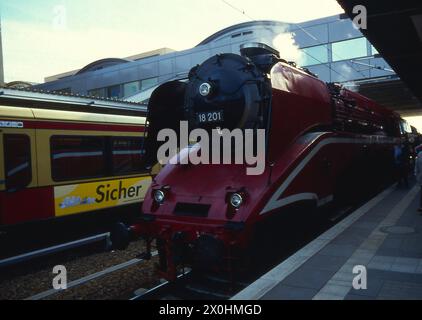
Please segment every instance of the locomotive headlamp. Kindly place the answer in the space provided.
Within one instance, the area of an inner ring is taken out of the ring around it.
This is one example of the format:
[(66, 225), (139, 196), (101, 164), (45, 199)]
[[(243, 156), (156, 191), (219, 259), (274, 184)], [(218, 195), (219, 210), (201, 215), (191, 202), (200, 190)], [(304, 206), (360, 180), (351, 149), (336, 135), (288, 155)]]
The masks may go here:
[(233, 207), (237, 209), (238, 208), (242, 205), (243, 201), (243, 198), (241, 194), (237, 193), (233, 193), (230, 198), (230, 203)]
[(164, 201), (165, 197), (165, 193), (161, 190), (155, 190), (154, 193), (154, 199), (157, 203), (162, 204)]
[(202, 83), (199, 87), (199, 92), (203, 97), (204, 95), (204, 97), (209, 95), (211, 91), (211, 85), (209, 83), (206, 82)]

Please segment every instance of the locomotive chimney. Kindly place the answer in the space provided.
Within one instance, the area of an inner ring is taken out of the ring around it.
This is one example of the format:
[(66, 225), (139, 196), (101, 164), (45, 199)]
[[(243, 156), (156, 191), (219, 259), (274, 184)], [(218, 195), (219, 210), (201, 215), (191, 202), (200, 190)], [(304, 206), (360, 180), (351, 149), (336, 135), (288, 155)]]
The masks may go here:
[(240, 51), (241, 55), (248, 58), (259, 68), (267, 74), (271, 69), (274, 64), (280, 61), (284, 61), (280, 57), (280, 53), (275, 49), (265, 44), (257, 42), (250, 43), (245, 43), (240, 46)]
[(266, 54), (264, 55), (275, 55), (278, 59), (280, 56), (280, 52), (275, 49), (263, 43), (255, 42), (249, 42), (251, 43), (246, 43), (241, 45), (240, 48), (240, 52), (242, 56), (245, 56), (249, 58), (253, 58), (254, 56)]

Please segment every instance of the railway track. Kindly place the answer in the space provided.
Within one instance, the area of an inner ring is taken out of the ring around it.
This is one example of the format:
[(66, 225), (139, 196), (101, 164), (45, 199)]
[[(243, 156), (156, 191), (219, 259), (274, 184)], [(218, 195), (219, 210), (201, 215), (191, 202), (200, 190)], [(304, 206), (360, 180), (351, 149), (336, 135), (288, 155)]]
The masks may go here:
[[(159, 278), (155, 271), (154, 264), (156, 260), (155, 256), (150, 261), (141, 259), (139, 253), (145, 251), (144, 241), (134, 241), (129, 246), (127, 250), (121, 251), (104, 250), (102, 246), (95, 245), (79, 248), (71, 249), (65, 252), (60, 252), (56, 254), (42, 256), (34, 259), (15, 264), (10, 264), (0, 270), (0, 300), (45, 299), (70, 299), (126, 299), (132, 295), (134, 290), (142, 286), (149, 287), (156, 285)], [(60, 266), (66, 276), (67, 290), (53, 290), (53, 282), (58, 273), (53, 273), (55, 266)]]
[(84, 246), (103, 241), (105, 242), (105, 248), (109, 245), (110, 239), (110, 233), (103, 233), (73, 241), (40, 249), (39, 249), (22, 254), (10, 257), (0, 260), (0, 268), (9, 267), (15, 265), (19, 263), (27, 262), (34, 259), (39, 258), (58, 253), (73, 249), (79, 248)]
[[(352, 209), (348, 207), (333, 211), (325, 223), (317, 226), (313, 225), (314, 232), (306, 233), (307, 237), (295, 242), (291, 238), (291, 246), (276, 258), (268, 262), (261, 261), (264, 266), (257, 271), (248, 272), (234, 280), (229, 279), (222, 275), (201, 274), (189, 270), (180, 274), (178, 280), (173, 283), (165, 282), (160, 283), (159, 275), (154, 271), (155, 258), (147, 262), (137, 255), (145, 250), (142, 241), (131, 244), (128, 251), (105, 252), (90, 254), (84, 257), (75, 256), (73, 244), (68, 246), (68, 251), (73, 258), (62, 262), (63, 256), (49, 259), (48, 250), (33, 255), (40, 258), (40, 261), (51, 260), (43, 272), (44, 281), (43, 285), (34, 284), (30, 290), (23, 291), (27, 294), (22, 294), (22, 288), (29, 279), (40, 278), (41, 272), (35, 272), (5, 287), (0, 278), (0, 299), (26, 299), (30, 300), (49, 299), (108, 299), (153, 300), (225, 300), (230, 298), (274, 265), (279, 263), (313, 239), (327, 228), (343, 219)], [(52, 289), (52, 266), (56, 264), (65, 264), (69, 272), (69, 280), (66, 290), (58, 290)], [(11, 261), (28, 263), (21, 263), (28, 268), (35, 268), (33, 261), (24, 257), (8, 260), (5, 265)], [(16, 290), (13, 288), (21, 288), (21, 293), (14, 295), (1, 295), (8, 290)], [(153, 257), (158, 255), (155, 250)], [(3, 282), (5, 277), (3, 271)]]
[(240, 281), (233, 281), (217, 276), (197, 274), (190, 270), (186, 272), (179, 274), (177, 280), (171, 283), (167, 281), (147, 290), (143, 289), (139, 289), (140, 293), (134, 295), (130, 300), (226, 300), (248, 285), (251, 281), (244, 282)]
[[(69, 289), (86, 284), (88, 282), (92, 281), (110, 274), (117, 271), (127, 268), (145, 261), (144, 259), (139, 258), (135, 258), (117, 265), (112, 266), (105, 269), (72, 281), (68, 283), (66, 289), (50, 289), (36, 294), (26, 298), (25, 300), (39, 300), (47, 298), (64, 291), (65, 290)], [(158, 251), (153, 251), (151, 255), (154, 256), (158, 255)]]

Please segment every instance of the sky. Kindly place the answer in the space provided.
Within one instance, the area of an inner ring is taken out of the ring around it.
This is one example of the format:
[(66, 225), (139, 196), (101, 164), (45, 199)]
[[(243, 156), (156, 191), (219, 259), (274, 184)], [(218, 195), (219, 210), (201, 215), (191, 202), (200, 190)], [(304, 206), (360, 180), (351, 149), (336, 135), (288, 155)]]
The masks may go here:
[(217, 0), (121, 0), (0, 0), (0, 13), (1, 19), (5, 81), (23, 80), (33, 82), (44, 82), (44, 77), (80, 68), (98, 59), (113, 57), (121, 58), (164, 47), (180, 50), (191, 48), (210, 35), (226, 27), (253, 19), (258, 20), (265, 19), (289, 22), (301, 22), (344, 12), (335, 0)]
[[(170, 0), (0, 0), (0, 10), (5, 82), (18, 80), (41, 83), (45, 77), (80, 68), (98, 59), (113, 57), (121, 58), (164, 47), (180, 50), (191, 48), (210, 35), (228, 26), (247, 21), (264, 19), (295, 23), (343, 13), (342, 9), (335, 0)], [(413, 117), (406, 119), (422, 133), (422, 117)]]

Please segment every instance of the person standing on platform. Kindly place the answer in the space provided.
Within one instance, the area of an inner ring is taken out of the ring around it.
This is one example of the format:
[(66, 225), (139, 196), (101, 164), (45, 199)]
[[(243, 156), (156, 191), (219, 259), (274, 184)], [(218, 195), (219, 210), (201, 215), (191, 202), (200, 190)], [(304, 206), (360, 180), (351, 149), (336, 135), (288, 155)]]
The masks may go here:
[(416, 178), (417, 182), (419, 185), (421, 189), (420, 194), (420, 202), (418, 210), (422, 215), (422, 148), (420, 148), (416, 158), (414, 171)]
[(395, 169), (397, 177), (399, 187), (401, 186), (408, 187), (408, 167), (409, 155), (404, 144), (399, 144), (394, 146), (394, 153)]
[(410, 156), (411, 152), (410, 150), (410, 146), (408, 143), (404, 143), (401, 145), (402, 149), (402, 156), (401, 173), (401, 177), (403, 181), (405, 188), (409, 188), (409, 184), (408, 179), (410, 171)]
[(394, 171), (395, 177), (399, 184), (400, 184), (400, 167), (399, 169), (400, 164), (401, 152), (402, 151), (400, 146), (401, 145), (397, 144), (395, 145), (394, 146), (393, 152), (394, 156)]

